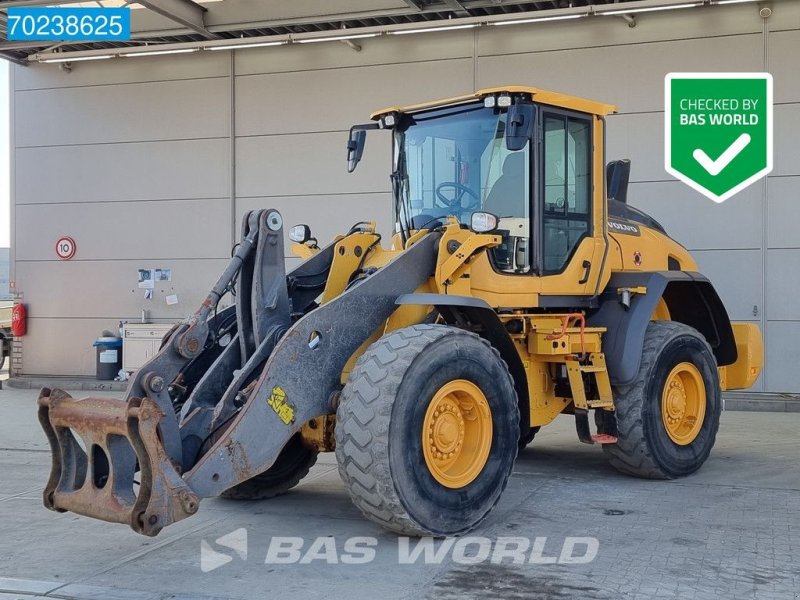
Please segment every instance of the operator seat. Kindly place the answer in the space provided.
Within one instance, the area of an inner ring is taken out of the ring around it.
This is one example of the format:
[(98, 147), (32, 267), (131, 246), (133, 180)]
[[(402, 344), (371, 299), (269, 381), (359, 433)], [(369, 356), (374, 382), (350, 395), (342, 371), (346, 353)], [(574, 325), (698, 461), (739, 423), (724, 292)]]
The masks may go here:
[(524, 217), (527, 213), (526, 207), (528, 202), (526, 191), (525, 172), (525, 165), (526, 155), (524, 151), (510, 153), (504, 160), (501, 174), (492, 187), (484, 203), (484, 210), (500, 217)]

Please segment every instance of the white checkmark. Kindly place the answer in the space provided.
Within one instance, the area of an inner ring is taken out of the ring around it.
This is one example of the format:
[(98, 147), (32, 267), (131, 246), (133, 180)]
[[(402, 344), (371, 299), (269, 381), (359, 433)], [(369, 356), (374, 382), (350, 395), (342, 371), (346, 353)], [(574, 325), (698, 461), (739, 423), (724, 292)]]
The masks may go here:
[(715, 160), (710, 159), (706, 152), (699, 148), (694, 150), (693, 156), (698, 163), (708, 172), (713, 176), (717, 175), (728, 166), (729, 163), (739, 155), (750, 142), (751, 138), (749, 134), (743, 133)]

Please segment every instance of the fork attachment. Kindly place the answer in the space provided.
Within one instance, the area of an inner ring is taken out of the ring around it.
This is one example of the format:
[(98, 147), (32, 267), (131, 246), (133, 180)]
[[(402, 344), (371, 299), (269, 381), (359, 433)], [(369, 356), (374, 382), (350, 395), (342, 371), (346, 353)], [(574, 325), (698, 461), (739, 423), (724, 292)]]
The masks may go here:
[[(148, 398), (132, 398), (125, 400), (102, 398), (75, 399), (62, 390), (43, 388), (38, 399), (38, 415), (51, 447), (52, 468), (43, 496), (45, 507), (60, 512), (69, 511), (113, 522), (127, 524), (139, 533), (153, 537), (164, 527), (197, 512), (200, 501), (185, 483), (168, 457), (158, 435), (157, 428), (163, 414), (155, 402)], [(137, 482), (135, 478), (137, 470), (141, 479)]]

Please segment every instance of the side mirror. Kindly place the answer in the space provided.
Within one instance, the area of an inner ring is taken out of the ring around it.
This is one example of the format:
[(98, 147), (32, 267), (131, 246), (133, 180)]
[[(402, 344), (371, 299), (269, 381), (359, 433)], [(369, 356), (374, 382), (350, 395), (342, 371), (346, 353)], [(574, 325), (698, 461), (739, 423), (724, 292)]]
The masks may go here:
[(363, 155), (366, 136), (366, 131), (363, 129), (357, 129), (351, 128), (347, 146), (347, 169), (349, 173), (353, 172), (360, 161)]
[(311, 230), (309, 226), (304, 224), (300, 224), (292, 227), (289, 231), (289, 238), (292, 242), (299, 243), (303, 244), (311, 239)]
[(509, 151), (518, 151), (523, 149), (532, 136), (535, 117), (535, 110), (532, 104), (518, 102), (510, 106), (506, 118), (506, 146)]

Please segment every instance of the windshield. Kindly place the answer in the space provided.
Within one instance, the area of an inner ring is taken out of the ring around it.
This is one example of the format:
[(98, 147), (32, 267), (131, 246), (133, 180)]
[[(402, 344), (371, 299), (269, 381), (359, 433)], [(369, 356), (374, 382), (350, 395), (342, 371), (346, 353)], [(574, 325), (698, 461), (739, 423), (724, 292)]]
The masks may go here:
[(393, 185), (396, 211), (395, 220), (400, 230), (406, 232), (428, 226), (449, 215), (455, 216), (463, 223), (468, 223), (472, 212), (480, 210), (490, 212), (500, 217), (500, 230), (504, 238), (504, 245), (493, 251), (493, 263), (503, 271), (527, 272), (530, 263), (529, 254), (530, 169), (529, 144), (522, 150), (514, 152), (507, 149), (505, 139), (506, 113), (494, 108), (486, 108), (480, 103), (403, 116), (395, 131)]

